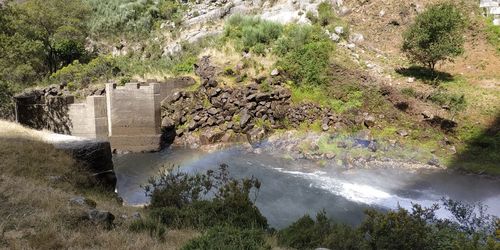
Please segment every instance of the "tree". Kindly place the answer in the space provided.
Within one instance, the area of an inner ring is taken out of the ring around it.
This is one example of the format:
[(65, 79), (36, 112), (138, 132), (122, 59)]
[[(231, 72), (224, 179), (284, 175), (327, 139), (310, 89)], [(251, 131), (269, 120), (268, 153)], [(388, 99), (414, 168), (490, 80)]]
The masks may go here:
[(435, 71), (436, 64), (440, 61), (451, 61), (453, 57), (463, 54), (464, 50), (463, 46), (464, 42), (463, 33), (465, 25), (465, 19), (461, 12), (454, 4), (446, 2), (430, 6), (427, 10), (417, 16), (415, 21), (403, 35), (404, 41), (402, 50), (411, 61), (415, 63), (420, 63), (429, 68), (430, 70)]
[(41, 42), (44, 49), (44, 60), (48, 68), (48, 72), (53, 73), (62, 67), (81, 57), (84, 53), (84, 45), (87, 34), (85, 22), (91, 10), (87, 6), (82, 0), (30, 0), (18, 5), (21, 13), (19, 20), (17, 30), (29, 39)]
[(10, 0), (0, 4), (0, 79), (11, 86), (30, 85), (76, 60), (81, 58), (86, 54), (84, 47), (87, 34), (85, 22), (90, 10), (82, 0), (29, 0), (22, 3), (16, 3)]

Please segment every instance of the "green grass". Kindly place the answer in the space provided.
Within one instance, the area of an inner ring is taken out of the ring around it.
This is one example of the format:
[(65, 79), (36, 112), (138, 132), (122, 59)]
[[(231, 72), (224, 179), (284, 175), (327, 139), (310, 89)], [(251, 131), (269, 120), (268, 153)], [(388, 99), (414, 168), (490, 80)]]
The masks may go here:
[(498, 53), (500, 53), (500, 26), (497, 26), (493, 25), (493, 18), (491, 17), (485, 19), (486, 25), (486, 30), (488, 42), (496, 48)]
[(354, 108), (360, 108), (363, 104), (363, 92), (358, 90), (347, 93), (346, 97), (346, 101), (329, 96), (328, 91), (323, 87), (298, 87), (292, 85), (291, 89), (292, 95), (291, 99), (293, 103), (312, 102), (320, 105), (326, 107), (330, 107), (336, 112), (341, 113)]

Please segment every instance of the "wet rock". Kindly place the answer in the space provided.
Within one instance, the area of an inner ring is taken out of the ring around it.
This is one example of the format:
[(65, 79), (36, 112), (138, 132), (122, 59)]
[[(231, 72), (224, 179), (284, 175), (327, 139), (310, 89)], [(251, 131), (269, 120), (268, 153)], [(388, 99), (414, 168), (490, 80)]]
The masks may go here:
[(439, 167), (440, 165), (439, 160), (436, 158), (434, 157), (428, 161), (427, 164), (430, 164), (428, 165)]

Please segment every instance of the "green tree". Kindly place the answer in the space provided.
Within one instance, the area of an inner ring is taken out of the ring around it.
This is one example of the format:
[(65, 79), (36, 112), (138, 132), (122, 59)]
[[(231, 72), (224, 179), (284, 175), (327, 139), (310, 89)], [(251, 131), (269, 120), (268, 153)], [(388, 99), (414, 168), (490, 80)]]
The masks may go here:
[(19, 33), (24, 35), (26, 39), (36, 41), (42, 44), (44, 53), (43, 58), (45, 64), (48, 72), (53, 73), (62, 67), (81, 57), (85, 54), (84, 45), (87, 34), (85, 22), (91, 10), (87, 6), (82, 0), (30, 0), (23, 3), (18, 6), (20, 13), (19, 18), (16, 23), (16, 28)]
[(457, 7), (452, 3), (445, 2), (430, 6), (427, 10), (417, 16), (415, 21), (403, 35), (404, 40), (402, 50), (411, 61), (416, 63), (420, 63), (434, 71), (437, 63), (440, 61), (451, 60), (455, 57), (463, 54), (464, 50), (463, 46), (464, 42), (463, 33), (465, 25), (465, 18)]

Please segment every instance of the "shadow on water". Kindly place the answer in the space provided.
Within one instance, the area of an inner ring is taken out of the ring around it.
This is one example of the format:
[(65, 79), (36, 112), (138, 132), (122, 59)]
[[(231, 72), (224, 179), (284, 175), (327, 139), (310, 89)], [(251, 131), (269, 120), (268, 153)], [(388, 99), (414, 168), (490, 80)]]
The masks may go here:
[(458, 152), (452, 161), (449, 167), (460, 171), (476, 173), (479, 174), (500, 175), (500, 112), (493, 122), (488, 128), (478, 132), (476, 135), (466, 142), (466, 146), (464, 150)]

